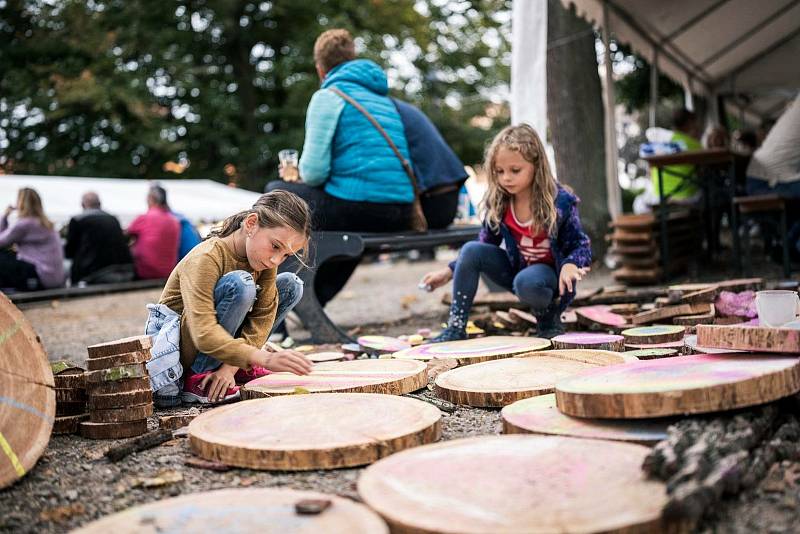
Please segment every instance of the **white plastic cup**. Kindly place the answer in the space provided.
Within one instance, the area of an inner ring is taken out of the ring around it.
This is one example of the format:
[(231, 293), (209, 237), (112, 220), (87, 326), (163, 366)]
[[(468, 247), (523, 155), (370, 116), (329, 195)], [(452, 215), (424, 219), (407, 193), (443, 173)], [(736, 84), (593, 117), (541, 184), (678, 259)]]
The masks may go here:
[(800, 309), (800, 297), (796, 291), (784, 290), (770, 290), (756, 292), (756, 306), (758, 313), (759, 321), (762, 326), (775, 327), (780, 327), (795, 320)]
[(279, 159), (284, 171), (284, 180), (288, 182), (295, 182), (299, 180), (298, 164), (299, 160), (299, 154), (297, 150), (291, 149), (283, 149), (278, 154)]

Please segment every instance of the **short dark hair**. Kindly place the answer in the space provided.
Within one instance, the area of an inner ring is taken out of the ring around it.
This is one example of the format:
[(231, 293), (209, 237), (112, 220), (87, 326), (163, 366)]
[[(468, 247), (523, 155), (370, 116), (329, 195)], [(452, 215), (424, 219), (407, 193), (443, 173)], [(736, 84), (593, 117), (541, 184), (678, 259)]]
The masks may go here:
[(692, 122), (696, 120), (696, 115), (695, 113), (684, 108), (679, 108), (674, 111), (672, 117), (672, 123), (674, 128), (682, 129), (688, 126)]
[(326, 31), (319, 35), (315, 42), (313, 51), (314, 61), (326, 72), (328, 72), (338, 65), (345, 62), (355, 59), (355, 46), (352, 35), (346, 29), (332, 29)]
[(158, 185), (152, 185), (149, 190), (149, 194), (152, 198), (155, 204), (159, 206), (166, 207), (168, 206), (167, 201), (167, 192), (162, 186)]

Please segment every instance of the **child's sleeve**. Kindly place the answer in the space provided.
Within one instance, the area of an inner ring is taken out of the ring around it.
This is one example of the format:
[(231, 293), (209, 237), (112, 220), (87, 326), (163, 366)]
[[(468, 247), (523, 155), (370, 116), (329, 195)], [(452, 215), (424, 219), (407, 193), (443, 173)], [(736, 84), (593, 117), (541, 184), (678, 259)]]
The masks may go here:
[(565, 256), (563, 263), (570, 263), (574, 264), (578, 267), (586, 267), (590, 266), (592, 261), (591, 242), (589, 236), (583, 231), (577, 205), (573, 204), (570, 208), (570, 211), (563, 224), (559, 238), (562, 244), (562, 250)]
[(245, 341), (251, 346), (260, 349), (264, 344), (273, 326), (277, 311), (278, 301), (278, 295), (276, 285), (277, 269), (273, 269), (266, 271), (262, 271), (256, 283), (261, 287), (251, 311), (246, 317), (242, 327), (241, 334)]

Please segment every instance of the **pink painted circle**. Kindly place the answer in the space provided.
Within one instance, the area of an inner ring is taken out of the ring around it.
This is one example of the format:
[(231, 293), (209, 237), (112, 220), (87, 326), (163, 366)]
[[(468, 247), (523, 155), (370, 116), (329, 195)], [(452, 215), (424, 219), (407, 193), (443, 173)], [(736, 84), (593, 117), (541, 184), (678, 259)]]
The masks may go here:
[(591, 344), (604, 344), (617, 342), (625, 340), (622, 335), (597, 333), (581, 332), (563, 334), (552, 338), (552, 341), (557, 342), (588, 345)]
[(361, 336), (356, 340), (360, 346), (366, 350), (373, 350), (383, 352), (396, 352), (410, 347), (411, 345), (396, 338), (387, 336), (373, 335), (368, 335), (366, 336)]
[(429, 360), (435, 358), (456, 358), (460, 359), (481, 358), (500, 356), (513, 356), (519, 354), (546, 349), (551, 345), (548, 340), (534, 337), (498, 336), (488, 336), (480, 338), (458, 341), (429, 344), (412, 347), (408, 349), (396, 352), (392, 357), (400, 359)]

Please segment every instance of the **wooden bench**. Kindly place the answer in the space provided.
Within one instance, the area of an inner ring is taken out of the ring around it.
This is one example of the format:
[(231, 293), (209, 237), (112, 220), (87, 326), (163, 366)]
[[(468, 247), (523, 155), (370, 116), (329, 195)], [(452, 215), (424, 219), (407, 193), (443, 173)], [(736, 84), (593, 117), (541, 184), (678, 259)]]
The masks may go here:
[(454, 226), (444, 230), (434, 230), (422, 233), (409, 232), (393, 233), (314, 232), (309, 248), (309, 253), (311, 268), (302, 268), (295, 259), (288, 260), (281, 266), (280, 271), (296, 272), (303, 281), (305, 289), (302, 300), (294, 309), (311, 335), (314, 344), (329, 343), (345, 343), (354, 341), (330, 319), (321, 305), (314, 290), (317, 269), (327, 262), (349, 259), (355, 259), (375, 254), (407, 251), (417, 249), (427, 249), (447, 245), (458, 246), (477, 237), (481, 226), (472, 226)]
[[(783, 266), (783, 274), (785, 278), (789, 278), (791, 272), (787, 222), (787, 208), (790, 200), (775, 194), (760, 195), (735, 197), (733, 201), (734, 210), (733, 215), (737, 222), (736, 226), (741, 226), (746, 220), (767, 217), (777, 218), (778, 222), (780, 238), (782, 242)], [(749, 273), (751, 269), (751, 254), (748, 229), (745, 225), (742, 243), (744, 249), (742, 254), (737, 255), (738, 269), (742, 271), (742, 256), (745, 260), (744, 273)]]
[(147, 289), (163, 288), (167, 279), (156, 279), (152, 280), (140, 280), (127, 282), (100, 284), (89, 285), (82, 287), (77, 286), (26, 292), (15, 292), (7, 295), (12, 302), (18, 305), (21, 304), (51, 300), (76, 298)]

